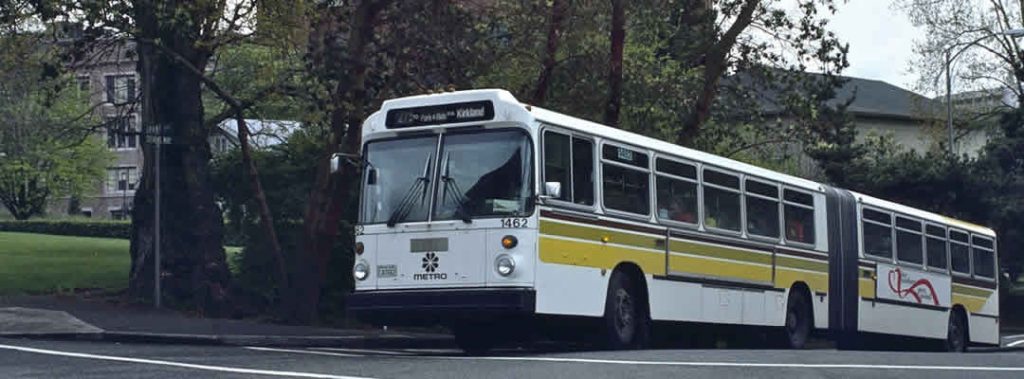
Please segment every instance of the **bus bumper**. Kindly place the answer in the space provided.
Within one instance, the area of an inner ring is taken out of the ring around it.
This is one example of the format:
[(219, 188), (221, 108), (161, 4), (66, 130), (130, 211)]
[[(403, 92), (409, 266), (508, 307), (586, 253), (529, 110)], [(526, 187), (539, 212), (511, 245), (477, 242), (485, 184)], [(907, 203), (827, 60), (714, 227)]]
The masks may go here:
[(387, 290), (359, 291), (350, 294), (347, 300), (347, 308), (349, 312), (362, 321), (374, 324), (401, 325), (423, 325), (454, 322), (464, 319), (491, 319), (525, 317), (532, 315), (535, 309), (535, 291), (530, 288), (476, 288), (472, 289)]

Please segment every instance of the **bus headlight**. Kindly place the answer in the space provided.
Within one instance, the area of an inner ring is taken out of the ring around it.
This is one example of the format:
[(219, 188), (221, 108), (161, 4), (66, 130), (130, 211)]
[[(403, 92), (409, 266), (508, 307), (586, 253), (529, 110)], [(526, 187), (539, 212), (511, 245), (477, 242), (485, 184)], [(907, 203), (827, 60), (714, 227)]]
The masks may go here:
[(496, 270), (499, 275), (507, 277), (513, 273), (515, 269), (515, 262), (513, 258), (508, 255), (502, 254), (497, 257), (495, 263)]
[(369, 266), (366, 262), (362, 260), (355, 264), (353, 271), (355, 279), (362, 281), (368, 278), (369, 274)]

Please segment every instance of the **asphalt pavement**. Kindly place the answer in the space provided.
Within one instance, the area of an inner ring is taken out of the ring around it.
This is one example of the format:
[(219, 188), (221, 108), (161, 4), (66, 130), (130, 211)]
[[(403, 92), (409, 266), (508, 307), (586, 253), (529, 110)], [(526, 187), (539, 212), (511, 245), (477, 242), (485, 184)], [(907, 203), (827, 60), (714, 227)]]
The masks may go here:
[(499, 351), (486, 356), (467, 356), (455, 349), (388, 349), (292, 348), (111, 343), (90, 341), (55, 341), (0, 338), (0, 378), (168, 378), (191, 377), (242, 378), (256, 377), (309, 378), (521, 378), (544, 377), (573, 378), (655, 378), (676, 377), (699, 378), (814, 378), (818, 377), (867, 378), (961, 378), (970, 376), (989, 378), (1024, 378), (1024, 351), (1008, 350), (973, 352), (964, 354), (909, 352), (841, 351), (826, 349), (793, 351), (783, 350), (660, 350), (626, 351), (512, 350)]

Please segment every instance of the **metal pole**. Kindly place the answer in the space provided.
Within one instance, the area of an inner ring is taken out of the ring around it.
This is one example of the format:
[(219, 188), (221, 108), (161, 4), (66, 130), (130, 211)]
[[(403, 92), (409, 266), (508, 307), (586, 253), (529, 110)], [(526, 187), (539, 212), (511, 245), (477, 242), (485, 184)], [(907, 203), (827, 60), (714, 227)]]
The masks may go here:
[(161, 173), (161, 146), (163, 142), (163, 132), (162, 126), (155, 149), (155, 180), (156, 184), (155, 189), (155, 238), (154, 261), (154, 303), (156, 308), (161, 308), (161, 227), (160, 223), (161, 217)]
[(951, 154), (955, 154), (954, 143), (953, 120), (953, 116), (951, 97), (951, 65), (950, 52), (948, 49), (945, 54), (946, 93), (947, 121), (949, 151)]
[(120, 173), (120, 177), (124, 180), (124, 187), (122, 190), (122, 200), (121, 219), (127, 219), (128, 215), (126, 205), (126, 198), (128, 186), (128, 178), (127, 169), (123, 169), (126, 171)]

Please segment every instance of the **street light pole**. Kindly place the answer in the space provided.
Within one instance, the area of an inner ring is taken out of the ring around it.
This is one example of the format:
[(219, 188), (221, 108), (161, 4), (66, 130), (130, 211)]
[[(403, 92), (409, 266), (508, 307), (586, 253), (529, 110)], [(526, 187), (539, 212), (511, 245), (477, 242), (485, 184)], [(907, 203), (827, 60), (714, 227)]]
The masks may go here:
[(946, 84), (946, 97), (948, 140), (948, 148), (951, 154), (955, 153), (954, 145), (953, 116), (951, 93), (951, 66), (954, 60), (968, 48), (984, 40), (992, 37), (1001, 35), (1013, 38), (1019, 38), (1024, 37), (1024, 28), (1017, 28), (983, 36), (965, 45), (958, 51), (954, 54), (950, 54), (955, 45), (948, 48), (944, 51)]
[(127, 211), (126, 202), (127, 192), (129, 185), (129, 176), (128, 169), (124, 168), (120, 173), (120, 177), (124, 184), (124, 188), (121, 188), (122, 196), (121, 219), (127, 219)]

